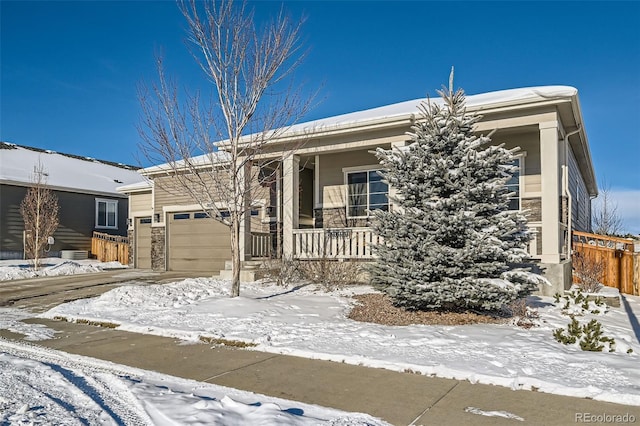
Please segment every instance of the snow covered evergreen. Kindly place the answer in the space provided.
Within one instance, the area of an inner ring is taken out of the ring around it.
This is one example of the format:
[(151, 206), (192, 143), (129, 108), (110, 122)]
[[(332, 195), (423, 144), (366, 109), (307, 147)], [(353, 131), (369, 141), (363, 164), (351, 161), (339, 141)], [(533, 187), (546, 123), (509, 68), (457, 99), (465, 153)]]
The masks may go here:
[(524, 216), (518, 211), (509, 210), (509, 191), (505, 185), (515, 170), (513, 152), (501, 146), (492, 146), (488, 136), (475, 136), (472, 130), (480, 116), (466, 112), (464, 92), (460, 89), (454, 92), (451, 83), (449, 90), (438, 91), (445, 104), (429, 102), (420, 106), (421, 117), (412, 128), (412, 141), (405, 149), (377, 150), (376, 154), (383, 166), (383, 176), (396, 191), (396, 195), (391, 197), (398, 207), (393, 211), (373, 211), (372, 228), (384, 238), (385, 244), (376, 247), (378, 258), (371, 270), (373, 283), (391, 296), (397, 305), (411, 309), (428, 310), (495, 310), (536, 290), (541, 278), (509, 267), (527, 260), (526, 244), (529, 240)]

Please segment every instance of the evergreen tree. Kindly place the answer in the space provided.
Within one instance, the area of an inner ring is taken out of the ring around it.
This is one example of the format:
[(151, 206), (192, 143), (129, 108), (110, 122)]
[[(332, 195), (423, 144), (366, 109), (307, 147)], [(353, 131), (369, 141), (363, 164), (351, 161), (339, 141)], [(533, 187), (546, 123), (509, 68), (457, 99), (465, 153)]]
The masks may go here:
[(412, 128), (411, 143), (402, 149), (379, 150), (375, 153), (383, 166), (382, 177), (397, 191), (393, 202), (399, 207), (393, 211), (373, 211), (372, 229), (386, 242), (376, 248), (378, 257), (371, 270), (373, 283), (391, 296), (396, 305), (419, 310), (495, 310), (534, 291), (542, 279), (524, 271), (510, 268), (510, 264), (522, 263), (528, 257), (524, 247), (529, 240), (524, 215), (508, 209), (510, 193), (505, 185), (515, 170), (513, 152), (501, 146), (490, 146), (490, 137), (473, 135), (473, 126), (482, 117), (466, 112), (464, 92), (451, 87), (438, 92), (444, 103), (440, 105), (429, 101), (420, 107), (421, 118)]

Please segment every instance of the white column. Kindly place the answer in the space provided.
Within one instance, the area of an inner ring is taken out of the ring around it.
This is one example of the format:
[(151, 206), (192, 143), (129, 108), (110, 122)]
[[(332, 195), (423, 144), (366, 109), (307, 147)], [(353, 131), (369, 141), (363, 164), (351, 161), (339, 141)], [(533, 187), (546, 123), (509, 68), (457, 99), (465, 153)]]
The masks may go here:
[(251, 192), (250, 193), (251, 185), (251, 164), (249, 161), (240, 171), (239, 176), (244, 188), (244, 193), (245, 195), (242, 201), (242, 211), (244, 211), (243, 219), (241, 220), (239, 241), (240, 257), (241, 261), (251, 260)]
[(560, 263), (560, 253), (561, 231), (560, 226), (561, 204), (561, 182), (560, 145), (558, 135), (558, 121), (553, 121), (539, 123), (542, 199), (542, 251), (541, 262), (546, 263)]
[(299, 166), (300, 158), (296, 155), (290, 155), (283, 160), (283, 255), (288, 257), (292, 256), (294, 247), (293, 230), (298, 228), (299, 224)]

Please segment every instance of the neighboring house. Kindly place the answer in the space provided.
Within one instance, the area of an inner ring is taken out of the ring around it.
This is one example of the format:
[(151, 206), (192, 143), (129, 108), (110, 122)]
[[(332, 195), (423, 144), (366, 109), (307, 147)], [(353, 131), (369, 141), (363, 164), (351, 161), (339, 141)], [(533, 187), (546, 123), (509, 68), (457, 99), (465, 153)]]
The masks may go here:
[[(367, 226), (369, 211), (376, 209), (394, 209), (387, 196), (392, 191), (376, 172), (381, 166), (372, 151), (378, 148), (404, 147), (411, 138), (407, 135), (413, 122), (420, 119), (417, 107), (424, 99), (414, 100), (295, 125), (271, 144), (270, 151), (276, 153), (298, 145), (297, 151), (282, 162), (283, 179), (270, 188), (273, 196), (254, 196), (255, 217), (250, 228), (243, 229), (246, 235), (281, 230), (282, 255), (303, 259), (311, 259), (321, 257), (371, 259), (370, 244), (376, 240)], [(512, 208), (525, 211), (534, 237), (528, 248), (532, 259), (537, 263), (554, 286), (543, 291), (546, 295), (568, 288), (571, 282), (570, 235), (572, 230), (590, 231), (591, 200), (598, 193), (594, 171), (576, 89), (565, 86), (543, 86), (486, 93), (467, 97), (467, 111), (478, 111), (483, 117), (475, 129), (478, 134), (492, 134), (492, 143), (521, 148), (516, 161), (520, 170), (508, 184), (515, 194), (511, 203)], [(155, 184), (119, 188), (130, 196), (133, 250), (136, 265), (162, 270), (180, 269), (213, 270), (230, 256), (228, 227), (205, 217), (196, 203), (178, 192), (166, 191), (172, 179), (164, 164), (141, 170)], [(248, 238), (241, 254), (246, 261), (257, 251)]]
[(128, 198), (116, 191), (116, 187), (142, 180), (135, 167), (68, 154), (64, 154), (0, 141), (0, 259), (23, 258), (23, 238), (24, 224), (20, 211), (20, 205), (32, 181), (35, 166), (41, 163), (46, 174), (46, 184), (58, 198), (59, 208), (59, 226), (54, 235), (55, 243), (50, 249), (51, 255), (56, 255), (62, 250), (77, 250), (90, 251), (93, 230), (115, 235), (127, 235)]

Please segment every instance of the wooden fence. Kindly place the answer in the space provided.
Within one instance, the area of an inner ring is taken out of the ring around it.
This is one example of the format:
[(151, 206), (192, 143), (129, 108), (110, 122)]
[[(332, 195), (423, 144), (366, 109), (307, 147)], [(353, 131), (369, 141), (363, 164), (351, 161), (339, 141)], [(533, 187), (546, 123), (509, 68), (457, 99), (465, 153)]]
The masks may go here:
[(112, 235), (98, 232), (93, 232), (91, 251), (94, 256), (99, 260), (104, 262), (115, 261), (119, 262), (125, 266), (129, 263), (129, 237)]
[[(573, 249), (574, 253), (604, 264), (602, 275), (600, 282), (607, 286), (618, 288), (621, 293), (636, 295), (640, 295), (640, 253), (634, 253), (634, 244), (632, 240), (574, 231), (573, 236)], [(580, 282), (574, 273), (573, 282)]]

